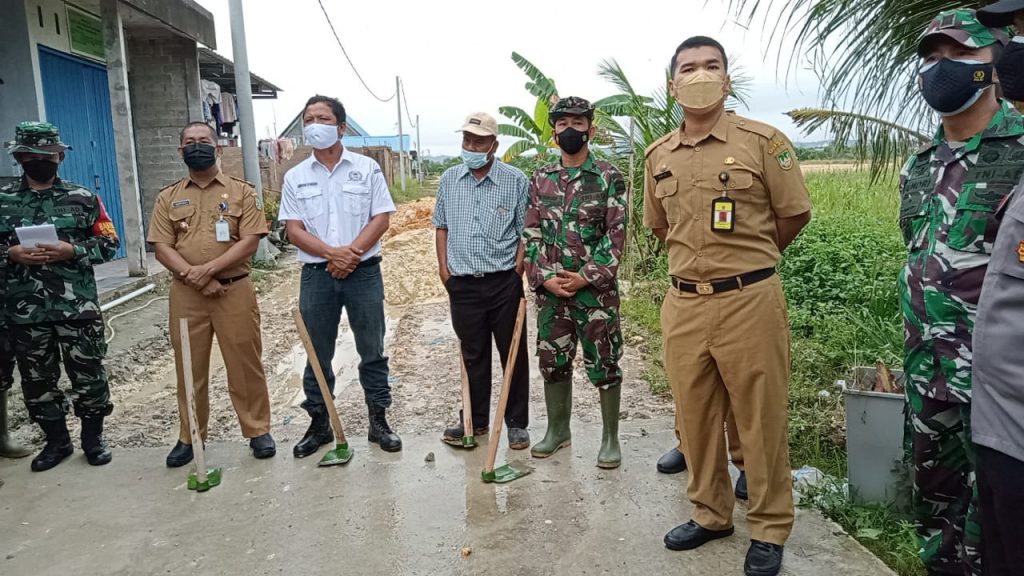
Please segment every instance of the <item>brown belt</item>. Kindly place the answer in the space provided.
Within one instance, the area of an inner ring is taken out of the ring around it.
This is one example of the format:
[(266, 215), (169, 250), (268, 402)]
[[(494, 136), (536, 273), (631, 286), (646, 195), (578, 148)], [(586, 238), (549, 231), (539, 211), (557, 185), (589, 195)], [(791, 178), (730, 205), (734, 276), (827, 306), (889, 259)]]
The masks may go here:
[(229, 285), (236, 282), (240, 281), (248, 277), (249, 275), (248, 273), (230, 278), (224, 279), (217, 279), (220, 284), (225, 285)]
[(766, 268), (737, 276), (724, 279), (697, 283), (689, 282), (673, 276), (672, 285), (679, 291), (704, 295), (708, 295), (736, 290), (772, 277), (776, 272), (775, 268)]

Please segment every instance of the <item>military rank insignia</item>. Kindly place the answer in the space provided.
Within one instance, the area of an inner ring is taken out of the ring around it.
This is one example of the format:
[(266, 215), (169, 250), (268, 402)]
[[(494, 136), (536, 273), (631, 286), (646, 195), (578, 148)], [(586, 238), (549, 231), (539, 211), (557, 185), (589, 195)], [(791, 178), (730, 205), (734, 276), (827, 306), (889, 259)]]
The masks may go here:
[(1019, 260), (1023, 265), (1024, 263), (1024, 241), (1021, 241), (1017, 251), (1018, 256)]

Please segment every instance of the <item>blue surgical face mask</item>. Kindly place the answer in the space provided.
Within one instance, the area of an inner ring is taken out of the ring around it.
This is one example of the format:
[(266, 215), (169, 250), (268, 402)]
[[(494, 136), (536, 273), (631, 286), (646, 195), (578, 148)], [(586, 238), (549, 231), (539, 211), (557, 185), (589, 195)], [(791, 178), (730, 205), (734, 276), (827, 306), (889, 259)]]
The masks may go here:
[(471, 169), (478, 169), (484, 167), (489, 161), (489, 152), (475, 152), (463, 149), (461, 155), (463, 162)]

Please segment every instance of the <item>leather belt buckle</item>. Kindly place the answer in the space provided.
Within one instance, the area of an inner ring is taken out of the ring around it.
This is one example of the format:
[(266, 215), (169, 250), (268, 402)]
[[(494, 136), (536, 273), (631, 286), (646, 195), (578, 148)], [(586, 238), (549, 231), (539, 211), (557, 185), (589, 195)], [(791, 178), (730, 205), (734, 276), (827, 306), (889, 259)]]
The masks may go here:
[(701, 283), (697, 283), (696, 286), (697, 293), (700, 295), (711, 295), (714, 293), (714, 289), (713, 285), (709, 282), (705, 282)]
[(485, 273), (476, 272), (471, 275), (475, 278), (481, 278), (485, 276)]

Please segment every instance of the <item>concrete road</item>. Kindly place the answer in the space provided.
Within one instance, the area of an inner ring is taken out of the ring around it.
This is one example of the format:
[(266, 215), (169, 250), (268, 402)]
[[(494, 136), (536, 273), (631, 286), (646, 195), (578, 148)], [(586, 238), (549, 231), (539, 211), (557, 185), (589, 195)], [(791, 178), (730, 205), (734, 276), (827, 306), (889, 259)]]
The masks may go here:
[[(164, 449), (115, 450), (113, 463), (100, 469), (88, 466), (81, 451), (52, 471), (31, 474), (28, 460), (0, 460), (0, 575), (136, 575), (159, 574), (218, 575), (296, 574), (395, 575), (740, 575), (749, 537), (742, 503), (736, 511), (736, 535), (690, 552), (671, 552), (662, 545), (663, 533), (689, 518), (691, 506), (685, 497), (686, 474), (665, 477), (654, 470), (655, 459), (674, 442), (669, 419), (623, 422), (624, 464), (620, 470), (602, 471), (594, 466), (600, 427), (576, 425), (573, 446), (548, 460), (534, 460), (524, 451), (508, 455), (512, 466), (534, 469), (532, 474), (505, 485), (487, 485), (478, 479), (487, 447), (466, 451), (446, 447), (436, 437), (406, 436), (404, 453), (384, 454), (353, 429), (354, 459), (345, 467), (317, 468), (317, 458), (294, 460), (289, 446), (279, 446), (280, 454), (270, 461), (254, 461), (244, 443), (221, 443), (209, 447), (209, 464), (224, 467), (224, 484), (200, 495), (185, 488), (187, 469), (167, 470), (163, 465)], [(792, 537), (786, 547), (784, 574), (868, 576), (892, 574), (880, 561), (814, 511), (800, 510)], [(543, 428), (535, 423), (532, 432), (536, 442)], [(503, 447), (498, 462), (506, 461)]]

